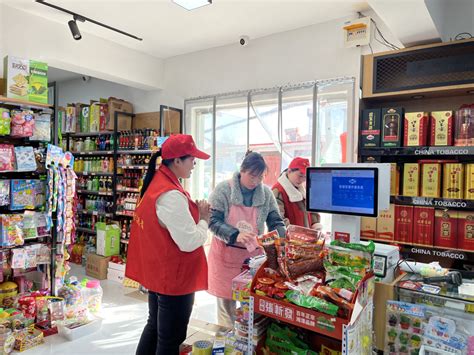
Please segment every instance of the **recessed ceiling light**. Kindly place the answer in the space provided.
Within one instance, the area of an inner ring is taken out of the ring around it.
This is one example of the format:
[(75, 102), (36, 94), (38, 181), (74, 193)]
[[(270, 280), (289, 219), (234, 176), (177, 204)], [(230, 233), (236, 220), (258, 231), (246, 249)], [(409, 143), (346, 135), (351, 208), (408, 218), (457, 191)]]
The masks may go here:
[(212, 0), (172, 0), (173, 2), (182, 7), (188, 10), (193, 10), (198, 8), (201, 7), (212, 4)]

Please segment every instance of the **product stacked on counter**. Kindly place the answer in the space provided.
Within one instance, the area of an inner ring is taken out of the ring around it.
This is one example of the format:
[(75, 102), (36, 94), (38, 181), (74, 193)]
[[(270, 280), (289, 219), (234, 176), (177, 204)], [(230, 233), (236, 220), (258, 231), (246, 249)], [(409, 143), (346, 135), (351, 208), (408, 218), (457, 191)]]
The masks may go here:
[[(257, 240), (265, 252), (267, 258), (257, 257), (250, 261), (250, 270), (245, 271), (233, 280), (233, 297), (242, 304), (242, 316), (238, 317), (233, 331), (227, 335), (227, 346), (242, 351), (247, 348), (248, 320), (246, 300), (250, 294), (254, 297), (255, 317), (253, 328), (253, 345), (269, 354), (290, 353), (311, 354), (315, 351), (332, 351), (336, 354), (341, 351), (342, 325), (347, 324), (351, 318), (356, 298), (364, 308), (372, 297), (373, 289), (368, 281), (373, 281), (372, 260), (375, 247), (373, 243), (364, 244), (333, 241), (326, 246), (324, 236), (316, 231), (297, 226), (288, 226), (286, 239), (281, 239), (275, 231), (259, 236)], [(288, 324), (309, 330), (317, 334), (318, 339), (309, 340), (292, 334), (303, 334), (301, 330), (294, 331), (286, 325), (268, 322), (270, 318), (276, 319)], [(364, 334), (367, 351), (370, 347), (371, 334)]]
[(468, 328), (462, 318), (453, 319), (452, 317), (446, 317), (434, 313), (427, 307), (420, 305), (395, 301), (387, 301), (387, 319), (385, 343), (385, 353), (391, 355), (400, 354), (411, 355), (419, 354), (422, 347), (425, 354), (435, 352), (433, 353), (459, 354), (472, 354), (474, 351), (474, 339)]

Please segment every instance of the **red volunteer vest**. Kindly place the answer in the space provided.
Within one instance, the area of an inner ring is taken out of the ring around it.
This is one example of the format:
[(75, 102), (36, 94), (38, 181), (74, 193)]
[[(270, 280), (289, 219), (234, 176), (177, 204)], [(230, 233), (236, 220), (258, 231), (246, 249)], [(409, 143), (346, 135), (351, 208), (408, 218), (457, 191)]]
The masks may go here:
[(311, 217), (310, 213), (301, 210), (296, 203), (292, 203), (289, 198), (285, 190), (281, 184), (278, 182), (271, 188), (278, 190), (282, 196), (284, 202), (285, 208), (285, 216), (282, 217), (288, 219), (291, 225), (305, 226), (305, 217), (308, 228), (311, 228)]
[(207, 282), (208, 272), (207, 263), (203, 247), (189, 253), (181, 251), (175, 243), (167, 229), (161, 226), (157, 218), (155, 204), (157, 200), (163, 193), (173, 190), (177, 190), (186, 195), (188, 199), (190, 213), (197, 224), (199, 220), (199, 211), (197, 205), (190, 199), (189, 194), (185, 191), (172, 171), (162, 165), (157, 171), (145, 194), (137, 207), (132, 221), (125, 276), (138, 282), (149, 290), (166, 295), (183, 295), (202, 290), (207, 290)]

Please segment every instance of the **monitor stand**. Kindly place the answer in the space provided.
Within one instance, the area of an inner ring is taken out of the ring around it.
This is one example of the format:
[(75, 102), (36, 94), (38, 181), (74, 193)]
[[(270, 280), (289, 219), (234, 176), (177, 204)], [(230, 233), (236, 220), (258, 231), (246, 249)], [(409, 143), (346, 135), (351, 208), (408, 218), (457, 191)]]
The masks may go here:
[(340, 240), (346, 242), (360, 242), (360, 232), (361, 216), (352, 216), (344, 215), (332, 214), (332, 240)]

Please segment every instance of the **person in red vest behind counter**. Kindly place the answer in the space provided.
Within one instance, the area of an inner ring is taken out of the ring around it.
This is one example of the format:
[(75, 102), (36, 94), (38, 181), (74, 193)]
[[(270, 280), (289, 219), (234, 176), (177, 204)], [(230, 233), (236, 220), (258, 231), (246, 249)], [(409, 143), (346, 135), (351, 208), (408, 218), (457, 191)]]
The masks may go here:
[[(141, 197), (134, 214), (131, 230), (125, 276), (138, 282), (149, 290), (149, 317), (138, 344), (137, 355), (179, 355), (179, 347), (186, 338), (187, 329), (194, 302), (194, 292), (208, 289), (208, 268), (203, 246), (206, 240), (209, 218), (209, 204), (205, 201), (192, 201), (188, 192), (184, 190), (178, 179), (188, 179), (195, 164), (195, 159), (209, 159), (209, 155), (199, 150), (190, 135), (178, 134), (168, 138), (163, 145), (161, 151), (156, 153), (151, 157), (148, 169), (141, 192)], [(162, 160), (160, 167), (156, 170), (156, 163), (161, 154)]]
[(276, 184), (272, 187), (272, 191), (276, 199), (281, 215), (287, 226), (291, 224), (314, 229), (321, 230), (320, 217), (319, 213), (310, 213), (306, 212), (306, 191), (304, 185), (306, 181), (306, 170), (310, 165), (309, 159), (297, 157), (290, 162), (288, 169), (282, 172)]

